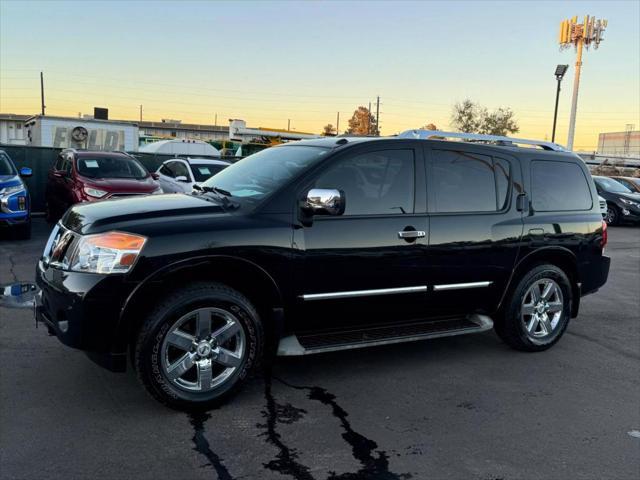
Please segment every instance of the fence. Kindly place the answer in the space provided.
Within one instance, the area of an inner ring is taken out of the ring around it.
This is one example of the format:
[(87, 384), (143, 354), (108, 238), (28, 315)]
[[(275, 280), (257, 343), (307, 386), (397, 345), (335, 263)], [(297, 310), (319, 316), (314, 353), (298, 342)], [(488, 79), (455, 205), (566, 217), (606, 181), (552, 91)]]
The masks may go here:
[[(41, 213), (45, 211), (45, 194), (48, 172), (62, 149), (58, 148), (0, 144), (0, 149), (5, 151), (12, 159), (17, 168), (28, 167), (32, 169), (33, 173), (32, 177), (24, 179), (31, 197), (32, 208), (32, 212)], [(155, 172), (165, 160), (175, 157), (177, 155), (131, 152), (145, 167), (150, 172)], [(239, 159), (235, 157), (224, 157), (224, 159), (233, 162)], [(203, 156), (200, 158), (209, 158)]]

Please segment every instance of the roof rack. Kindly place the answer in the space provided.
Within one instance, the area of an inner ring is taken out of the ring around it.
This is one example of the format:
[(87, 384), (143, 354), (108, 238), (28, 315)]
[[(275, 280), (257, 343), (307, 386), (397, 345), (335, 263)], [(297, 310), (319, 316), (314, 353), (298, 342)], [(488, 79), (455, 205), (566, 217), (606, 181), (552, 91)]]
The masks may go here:
[(446, 140), (450, 138), (457, 138), (469, 142), (478, 142), (489, 143), (501, 146), (508, 146), (527, 145), (536, 146), (546, 150), (561, 152), (568, 152), (565, 148), (560, 145), (551, 142), (494, 135), (477, 134), (458, 132), (448, 132), (433, 130), (420, 130), (408, 130), (399, 134), (398, 138)]

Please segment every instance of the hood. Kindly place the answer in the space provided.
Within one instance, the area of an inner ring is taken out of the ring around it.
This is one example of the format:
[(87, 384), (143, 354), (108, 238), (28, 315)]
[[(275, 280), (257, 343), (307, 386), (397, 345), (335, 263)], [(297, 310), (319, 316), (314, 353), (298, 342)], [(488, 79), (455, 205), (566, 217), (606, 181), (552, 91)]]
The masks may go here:
[(0, 175), (0, 189), (11, 186), (20, 185), (23, 183), (21, 179), (18, 175)]
[(628, 199), (633, 201), (640, 202), (640, 193), (614, 193), (614, 195), (619, 196), (617, 197)]
[(150, 176), (142, 179), (112, 178), (91, 178), (83, 177), (85, 186), (102, 190), (112, 193), (147, 193), (151, 192), (159, 187), (159, 184)]
[(214, 201), (210, 197), (205, 198), (184, 194), (165, 194), (140, 197), (130, 197), (77, 204), (68, 210), (61, 221), (65, 227), (82, 234), (96, 233), (113, 229), (135, 230), (136, 226), (147, 225), (160, 222), (165, 223), (169, 221), (177, 222), (181, 219), (194, 215), (203, 215), (224, 214), (225, 211), (221, 203)]

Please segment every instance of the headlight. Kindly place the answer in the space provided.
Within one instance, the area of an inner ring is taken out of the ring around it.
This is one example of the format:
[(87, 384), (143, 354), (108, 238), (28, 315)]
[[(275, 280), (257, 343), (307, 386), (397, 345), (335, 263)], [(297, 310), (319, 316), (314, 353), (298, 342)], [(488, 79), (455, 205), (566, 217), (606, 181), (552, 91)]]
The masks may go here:
[(619, 198), (620, 201), (624, 204), (631, 205), (636, 207), (640, 207), (640, 203), (635, 202), (627, 199), (625, 198)]
[(113, 273), (127, 273), (135, 263), (147, 239), (142, 236), (113, 231), (94, 235), (82, 236), (74, 250), (69, 261), (70, 269), (74, 271), (108, 274)]
[(84, 187), (83, 189), (86, 194), (92, 197), (97, 198), (101, 198), (105, 196), (108, 192), (101, 190), (93, 188), (88, 187)]
[(0, 189), (0, 195), (9, 195), (24, 191), (24, 185), (21, 184), (13, 186), (5, 187), (2, 189)]
[(163, 194), (163, 191), (161, 187), (159, 187), (150, 193), (152, 194), (150, 195)]

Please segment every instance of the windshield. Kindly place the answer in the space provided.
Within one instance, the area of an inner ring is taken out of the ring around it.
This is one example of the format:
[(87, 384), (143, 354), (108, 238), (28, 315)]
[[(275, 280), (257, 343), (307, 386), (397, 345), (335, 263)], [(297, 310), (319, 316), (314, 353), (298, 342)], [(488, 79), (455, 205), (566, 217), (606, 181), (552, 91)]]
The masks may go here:
[(77, 169), (79, 174), (85, 177), (92, 178), (118, 178), (141, 179), (148, 177), (147, 171), (134, 159), (125, 156), (109, 157), (104, 157), (88, 158), (82, 157), (77, 160)]
[(304, 146), (292, 146), (271, 147), (249, 156), (228, 167), (205, 182), (203, 186), (216, 187), (228, 191), (234, 197), (246, 198), (252, 200), (261, 200), (274, 192), (299, 173), (324, 158), (331, 151), (327, 148)]
[(608, 192), (615, 193), (632, 193), (631, 190), (615, 180), (609, 178), (603, 177), (599, 177), (594, 179), (597, 184), (604, 190)]
[(225, 168), (228, 165), (220, 164), (205, 164), (191, 163), (191, 167), (195, 183), (201, 183), (205, 181)]
[(3, 153), (0, 153), (0, 175), (17, 175), (13, 165), (8, 156)]

